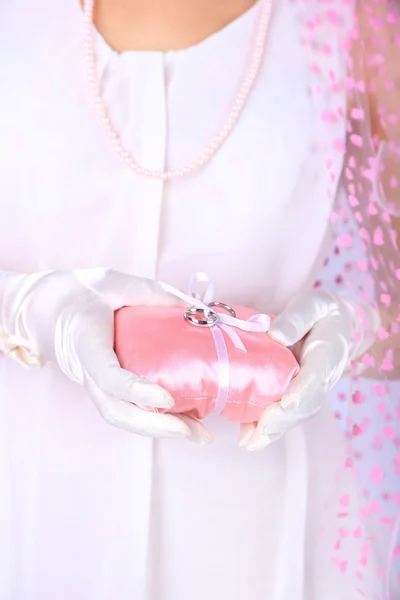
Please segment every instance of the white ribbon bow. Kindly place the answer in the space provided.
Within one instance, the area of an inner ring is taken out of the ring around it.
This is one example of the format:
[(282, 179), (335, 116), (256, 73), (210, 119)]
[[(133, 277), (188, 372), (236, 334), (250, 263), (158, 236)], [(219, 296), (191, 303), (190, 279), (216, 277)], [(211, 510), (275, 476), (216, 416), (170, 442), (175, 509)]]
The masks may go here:
[[(237, 330), (247, 331), (245, 332), (266, 333), (270, 328), (271, 320), (269, 316), (264, 314), (257, 314), (246, 320), (239, 319), (226, 313), (220, 312), (209, 306), (214, 300), (214, 286), (205, 273), (198, 273), (191, 278), (188, 295), (166, 284), (161, 284), (165, 290), (186, 302), (191, 306), (202, 310), (206, 316), (212, 313), (215, 320), (209, 328), (213, 336), (219, 365), (219, 380), (218, 391), (214, 409), (217, 414), (221, 414), (226, 404), (228, 398), (230, 383), (229, 360), (228, 352), (223, 333), (227, 335), (238, 350), (248, 352)], [(206, 284), (206, 289), (202, 300), (200, 301), (199, 284)]]

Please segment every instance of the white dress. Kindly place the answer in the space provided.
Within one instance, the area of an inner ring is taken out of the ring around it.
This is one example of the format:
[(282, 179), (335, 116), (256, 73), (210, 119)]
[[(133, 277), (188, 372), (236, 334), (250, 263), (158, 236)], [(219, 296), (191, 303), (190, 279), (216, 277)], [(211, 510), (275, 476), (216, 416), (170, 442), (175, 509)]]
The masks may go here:
[[(325, 196), (327, 174), (310, 158), (320, 116), (308, 93), (309, 66), (299, 41), (298, 24), (290, 0), (276, 0), (262, 71), (242, 116), (226, 144), (204, 169), (184, 180), (166, 183), (140, 178), (130, 172), (110, 146), (90, 105), (83, 61), (82, 20), (78, 0), (13, 0), (0, 6), (0, 86), (0, 269), (23, 271), (104, 266), (167, 282), (185, 290), (191, 275), (203, 270), (215, 283), (219, 299), (278, 313), (293, 295), (313, 283), (330, 245), (329, 217), (333, 201)], [(298, 428), (269, 450), (249, 454), (237, 447), (237, 428), (222, 419), (210, 418), (207, 423), (217, 439), (213, 446), (204, 448), (185, 441), (152, 441), (113, 428), (101, 420), (85, 392), (51, 366), (31, 373), (3, 358), (0, 362), (0, 596), (1, 600), (354, 600), (347, 579), (332, 565), (321, 537), (322, 507), (345, 449), (328, 407), (308, 425)], [(114, 124), (125, 144), (143, 166), (156, 169), (182, 167), (202, 151), (222, 125), (246, 65), (260, 8), (259, 3), (237, 20), (195, 47), (175, 52), (113, 52), (98, 34), (96, 48), (102, 91)], [(293, 202), (293, 190), (304, 187), (301, 204)], [(338, 181), (342, 167), (339, 157), (333, 169)]]

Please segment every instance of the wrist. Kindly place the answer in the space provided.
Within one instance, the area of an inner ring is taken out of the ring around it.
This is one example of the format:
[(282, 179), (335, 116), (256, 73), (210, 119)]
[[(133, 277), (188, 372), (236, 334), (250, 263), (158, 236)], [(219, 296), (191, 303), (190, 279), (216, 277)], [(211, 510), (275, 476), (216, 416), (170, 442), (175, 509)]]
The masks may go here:
[(0, 275), (0, 351), (24, 366), (31, 367), (40, 367), (44, 362), (39, 350), (36, 339), (31, 333), (27, 321), (27, 308), (31, 301), (33, 289), (49, 272), (41, 272), (30, 274), (25, 274), (2, 271)]

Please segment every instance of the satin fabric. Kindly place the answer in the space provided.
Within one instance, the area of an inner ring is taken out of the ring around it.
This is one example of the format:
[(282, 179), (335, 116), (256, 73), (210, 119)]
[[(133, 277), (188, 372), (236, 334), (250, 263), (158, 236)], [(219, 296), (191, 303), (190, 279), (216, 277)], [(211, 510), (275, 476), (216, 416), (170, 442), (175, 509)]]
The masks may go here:
[[(269, 405), (280, 400), (292, 379), (298, 374), (299, 366), (291, 351), (271, 339), (264, 333), (253, 333), (236, 330), (246, 351), (236, 347), (225, 333), (226, 360), (222, 366), (219, 361), (215, 341), (210, 328), (200, 328), (190, 324), (184, 318), (185, 308), (179, 307), (127, 307), (117, 311), (115, 319), (115, 349), (122, 367), (150, 381), (157, 383), (170, 392), (176, 403), (170, 413), (190, 413), (201, 420), (215, 411), (219, 388), (224, 388), (225, 403), (220, 414), (235, 423), (248, 423), (258, 420), (265, 408)], [(246, 320), (257, 314), (254, 310), (233, 305), (239, 319)], [(221, 376), (227, 367), (227, 381)]]

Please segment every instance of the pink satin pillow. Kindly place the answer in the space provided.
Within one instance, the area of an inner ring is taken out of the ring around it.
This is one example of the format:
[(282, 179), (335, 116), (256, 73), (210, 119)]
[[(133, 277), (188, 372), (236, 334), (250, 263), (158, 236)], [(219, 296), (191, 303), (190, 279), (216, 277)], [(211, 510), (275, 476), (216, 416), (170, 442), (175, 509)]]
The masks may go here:
[[(214, 412), (220, 380), (220, 369), (213, 335), (209, 328), (195, 327), (184, 320), (182, 307), (146, 307), (124, 307), (115, 314), (115, 350), (122, 367), (161, 386), (170, 392), (176, 402), (170, 413), (189, 413), (200, 419)], [(224, 335), (229, 361), (229, 387), (225, 404), (221, 413), (233, 422), (242, 423), (257, 421), (267, 406), (280, 400), (290, 382), (298, 374), (299, 366), (292, 352), (274, 341), (265, 333), (253, 333), (240, 331), (240, 337), (248, 352), (237, 349), (228, 336)], [(245, 307), (233, 306), (239, 318), (246, 320), (257, 313)]]

